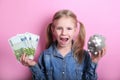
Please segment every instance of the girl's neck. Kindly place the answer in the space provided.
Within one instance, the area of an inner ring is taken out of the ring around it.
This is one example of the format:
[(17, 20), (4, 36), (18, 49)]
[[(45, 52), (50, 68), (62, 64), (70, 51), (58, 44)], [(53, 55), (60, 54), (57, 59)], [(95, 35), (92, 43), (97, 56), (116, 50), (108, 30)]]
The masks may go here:
[(62, 47), (62, 46), (57, 45), (57, 48), (59, 52), (60, 52), (63, 57), (66, 56), (68, 52), (70, 52), (72, 46), (72, 42), (70, 45)]

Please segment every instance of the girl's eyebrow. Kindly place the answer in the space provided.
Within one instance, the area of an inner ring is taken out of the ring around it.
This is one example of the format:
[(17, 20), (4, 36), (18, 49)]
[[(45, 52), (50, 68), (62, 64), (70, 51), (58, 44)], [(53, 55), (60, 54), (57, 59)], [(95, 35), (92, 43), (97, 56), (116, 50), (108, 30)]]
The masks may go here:
[(62, 26), (55, 26), (58, 28), (62, 28)]

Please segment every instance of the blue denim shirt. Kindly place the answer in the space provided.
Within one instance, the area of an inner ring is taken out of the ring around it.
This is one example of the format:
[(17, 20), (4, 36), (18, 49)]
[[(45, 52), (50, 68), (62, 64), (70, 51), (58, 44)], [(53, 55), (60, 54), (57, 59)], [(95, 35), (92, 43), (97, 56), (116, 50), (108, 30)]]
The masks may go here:
[(39, 59), (38, 64), (37, 64), (34, 66), (30, 67), (31, 72), (32, 70), (33, 80), (97, 80), (97, 75), (95, 71), (96, 69), (97, 64), (92, 62), (90, 56), (87, 51), (84, 51), (84, 57), (81, 63), (78, 63), (74, 57), (73, 55), (73, 51), (71, 51), (64, 57), (62, 57), (62, 56), (57, 49), (55, 43), (53, 43), (49, 48), (44, 51), (43, 52), (40, 56)]

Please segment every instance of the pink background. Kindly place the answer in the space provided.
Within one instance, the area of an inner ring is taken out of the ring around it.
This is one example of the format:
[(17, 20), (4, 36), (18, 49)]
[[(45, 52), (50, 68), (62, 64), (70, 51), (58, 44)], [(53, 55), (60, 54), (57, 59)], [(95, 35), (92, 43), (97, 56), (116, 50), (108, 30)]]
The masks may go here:
[(87, 35), (86, 43), (90, 35), (97, 33), (99, 33), (105, 36), (106, 38), (107, 50), (106, 54), (101, 60), (98, 65), (97, 71), (98, 75), (98, 80), (120, 80), (120, 53), (119, 48), (120, 50), (120, 37), (118, 36), (120, 33), (119, 28), (120, 30), (120, 1), (118, 0), (0, 0), (0, 80), (31, 80), (31, 73), (28, 68), (18, 63), (8, 43), (8, 39), (13, 36), (14, 36), (19, 33), (23, 33), (28, 32), (34, 33), (40, 35), (41, 39), (40, 37), (39, 45), (36, 52), (35, 58), (37, 61), (39, 53), (44, 49), (45, 41), (45, 29), (48, 23), (50, 23), (53, 15), (57, 10), (62, 9), (69, 9), (76, 13), (76, 16), (77, 14), (79, 20), (84, 23), (86, 29)]

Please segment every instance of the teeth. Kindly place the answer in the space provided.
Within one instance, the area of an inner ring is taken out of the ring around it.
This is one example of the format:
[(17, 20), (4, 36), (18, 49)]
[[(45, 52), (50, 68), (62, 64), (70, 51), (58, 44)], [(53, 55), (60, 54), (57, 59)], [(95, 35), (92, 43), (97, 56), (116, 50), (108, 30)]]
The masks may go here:
[(67, 38), (61, 38), (61, 40), (66, 41), (69, 39)]

